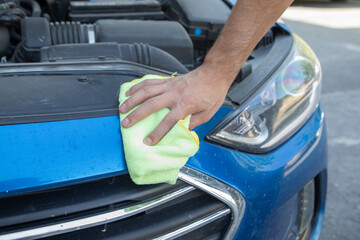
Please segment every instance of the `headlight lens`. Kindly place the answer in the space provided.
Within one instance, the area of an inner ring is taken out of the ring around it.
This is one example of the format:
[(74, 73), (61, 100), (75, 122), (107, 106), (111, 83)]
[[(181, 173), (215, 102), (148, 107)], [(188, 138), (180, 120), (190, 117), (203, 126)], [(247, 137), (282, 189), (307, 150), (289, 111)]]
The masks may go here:
[(294, 34), (294, 46), (289, 56), (281, 66), (258, 92), (248, 102), (241, 106), (232, 113), (235, 117), (223, 123), (209, 134), (210, 139), (233, 147), (247, 152), (262, 153), (269, 151), (280, 145), (301, 127), (309, 118), (315, 110), (318, 104), (321, 90), (321, 68), (317, 58), (308, 45), (301, 39)]

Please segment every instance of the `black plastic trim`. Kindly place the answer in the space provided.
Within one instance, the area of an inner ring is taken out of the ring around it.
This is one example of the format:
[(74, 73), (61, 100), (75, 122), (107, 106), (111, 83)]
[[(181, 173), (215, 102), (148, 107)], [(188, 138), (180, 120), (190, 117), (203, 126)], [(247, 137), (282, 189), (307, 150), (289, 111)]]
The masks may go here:
[(177, 181), (176, 185), (162, 184), (143, 186), (135, 185), (131, 180), (127, 174), (83, 183), (69, 185), (64, 187), (57, 188), (0, 198), (0, 205), (7, 208), (0, 208), (0, 232), (4, 230), (3, 228), (9, 226), (18, 224), (33, 223), (39, 220), (46, 219), (46, 223), (48, 223), (62, 217), (92, 209), (96, 212), (107, 206), (115, 208), (124, 206), (137, 204), (147, 200), (169, 192), (177, 190), (188, 185), (181, 181)]
[[(40, 191), (0, 198), (0, 204), (7, 207), (0, 209), (0, 238), (10, 239), (10, 236), (21, 239), (29, 239), (23, 232), (46, 228), (52, 229), (56, 225), (64, 224), (82, 219), (84, 223), (87, 219), (109, 213), (134, 211), (146, 204), (158, 202), (131, 215), (116, 219), (111, 218), (98, 224), (75, 228), (70, 231), (55, 231), (51, 234), (37, 235), (51, 239), (149, 239), (171, 233), (179, 229), (188, 227), (220, 212), (223, 213), (217, 218), (211, 218), (198, 228), (193, 226), (181, 235), (189, 234), (197, 239), (203, 239), (209, 236), (224, 236), (231, 222), (231, 211), (225, 203), (205, 191), (194, 188), (182, 180), (178, 180), (175, 185), (164, 184), (136, 186), (127, 174), (117, 176)], [(182, 194), (177, 193), (190, 188)], [(161, 201), (166, 198), (170, 200)]]
[(231, 100), (239, 105), (243, 104), (247, 100), (252, 97), (255, 92), (266, 82), (279, 67), (284, 61), (289, 54), (292, 48), (293, 42), (292, 36), (286, 35), (277, 35), (271, 48), (265, 59), (262, 61), (258, 67), (252, 69), (252, 73), (246, 78), (238, 84), (234, 85), (230, 90), (227, 95)]
[[(45, 238), (49, 240), (68, 239), (122, 239), (127, 240), (134, 239), (153, 239), (158, 236), (168, 232), (174, 231), (174, 229), (191, 224), (191, 223), (203, 218), (212, 213), (228, 207), (223, 203), (198, 190), (195, 190), (173, 201), (150, 210), (143, 214), (136, 215), (130, 218), (123, 219), (119, 221), (109, 223), (105, 225), (67, 233), (56, 236)], [(201, 238), (191, 238), (194, 239), (200, 239), (219, 232), (224, 234), (230, 221), (231, 215), (230, 213), (218, 221), (211, 222), (218, 227), (213, 227), (211, 223), (206, 226), (208, 231), (200, 230), (195, 230), (194, 233), (200, 234)]]
[[(19, 79), (23, 78), (22, 82), (31, 86), (31, 77), (36, 81), (40, 81), (40, 78), (53, 78), (54, 76), (60, 79), (65, 78), (73, 78), (77, 85), (87, 87), (91, 81), (91, 77), (96, 76), (100, 76), (108, 81), (112, 78), (125, 78), (118, 83), (119, 86), (113, 89), (114, 94), (112, 102), (96, 108), (88, 109), (75, 109), (71, 110), (71, 108), (61, 110), (59, 106), (55, 108), (49, 105), (49, 112), (45, 108), (40, 111), (34, 111), (37, 109), (29, 109), (22, 111), (19, 109), (15, 110), (16, 106), (13, 108), (4, 102), (1, 104), (5, 104), (0, 113), (0, 125), (4, 125), (59, 121), (99, 117), (114, 116), (118, 115), (118, 108), (117, 97), (121, 83), (149, 74), (155, 74), (168, 76), (174, 73), (163, 70), (135, 63), (123, 61), (106, 61), (74, 62), (70, 61), (65, 63), (47, 63), (17, 64), (0, 67), (0, 74), (2, 82), (12, 80), (7, 78)], [(63, 91), (63, 99), (75, 99), (70, 93)], [(81, 82), (79, 78), (90, 76), (89, 82)], [(22, 94), (33, 94), (25, 89)], [(37, 104), (33, 103), (34, 107), (38, 108)], [(25, 95), (20, 97), (28, 99)], [(20, 89), (25, 86), (18, 86)]]

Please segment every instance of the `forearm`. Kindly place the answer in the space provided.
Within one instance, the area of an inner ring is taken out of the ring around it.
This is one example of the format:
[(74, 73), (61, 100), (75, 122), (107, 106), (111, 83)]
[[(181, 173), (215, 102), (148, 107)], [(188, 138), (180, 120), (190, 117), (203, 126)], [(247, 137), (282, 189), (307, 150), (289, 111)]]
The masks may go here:
[(212, 72), (211, 74), (217, 78), (217, 81), (221, 81), (229, 87), (238, 73), (241, 67), (261, 38), (281, 15), (291, 3), (294, 0), (238, 0), (234, 7), (230, 16), (221, 34), (207, 55), (204, 62), (203, 67), (207, 71)]

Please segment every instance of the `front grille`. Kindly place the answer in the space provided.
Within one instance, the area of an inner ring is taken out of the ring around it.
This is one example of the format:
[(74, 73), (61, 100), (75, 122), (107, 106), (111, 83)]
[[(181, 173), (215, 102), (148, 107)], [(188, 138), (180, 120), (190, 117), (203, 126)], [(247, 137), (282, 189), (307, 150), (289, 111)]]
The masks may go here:
[(182, 174), (184, 181), (180, 180), (174, 185), (163, 184), (143, 186), (135, 185), (127, 174), (114, 177), (37, 192), (9, 197), (0, 198), (0, 239), (35, 239), (39, 238), (52, 239), (155, 239), (222, 239), (228, 232), (230, 227), (234, 221), (233, 216), (234, 209), (230, 207), (217, 197), (212, 196), (207, 192), (193, 184), (185, 183), (187, 174)]

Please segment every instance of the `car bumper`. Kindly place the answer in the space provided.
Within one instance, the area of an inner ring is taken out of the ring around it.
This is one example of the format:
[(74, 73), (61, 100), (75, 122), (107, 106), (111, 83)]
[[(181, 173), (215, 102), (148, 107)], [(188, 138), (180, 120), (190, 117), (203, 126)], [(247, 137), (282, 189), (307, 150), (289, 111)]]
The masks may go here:
[[(232, 217), (240, 219), (240, 224), (236, 232), (236, 239), (289, 239), (293, 236), (297, 213), (297, 196), (300, 190), (313, 178), (316, 182), (316, 213), (312, 223), (314, 227), (311, 232), (314, 239), (319, 237), (324, 210), (326, 187), (327, 154), (326, 131), (323, 112), (318, 108), (304, 126), (286, 142), (271, 152), (260, 155), (249, 154), (212, 144), (203, 140), (200, 143), (200, 151), (187, 162), (188, 167), (209, 176), (241, 194), (244, 200), (243, 211), (238, 212)], [(73, 184), (126, 173), (126, 167), (123, 157), (119, 132), (113, 129), (119, 127), (118, 117), (100, 118), (32, 124), (2, 126), (0, 138), (3, 148), (1, 155), (2, 159), (12, 159), (12, 161), (3, 161), (0, 183), (0, 195), (5, 197)], [(201, 126), (197, 130), (200, 139), (204, 139), (209, 130), (217, 124), (231, 109), (222, 107), (210, 122)]]
[(311, 232), (312, 239), (318, 239), (323, 219), (326, 192), (327, 174), (327, 151), (326, 130), (323, 113), (319, 107), (303, 127), (286, 142), (271, 152), (260, 155), (249, 154), (214, 145), (203, 141), (201, 147), (202, 151), (189, 160), (188, 166), (215, 177), (241, 192), (246, 202), (245, 213), (235, 239), (290, 239), (295, 233), (294, 227), (297, 213), (297, 196), (299, 192), (311, 179), (315, 179), (316, 191), (316, 203), (314, 217), (312, 222), (313, 228)]

